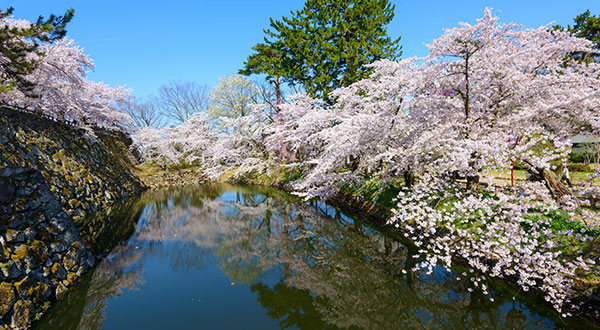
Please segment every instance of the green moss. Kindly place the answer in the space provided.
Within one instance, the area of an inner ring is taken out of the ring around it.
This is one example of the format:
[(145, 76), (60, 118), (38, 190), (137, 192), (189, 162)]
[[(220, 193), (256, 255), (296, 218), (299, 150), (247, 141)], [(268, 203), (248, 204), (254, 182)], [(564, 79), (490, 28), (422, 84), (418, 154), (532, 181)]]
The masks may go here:
[(13, 284), (15, 288), (17, 291), (18, 292), (22, 291), (21, 290), (21, 286), (25, 283), (28, 278), (26, 277), (22, 279), (21, 280), (16, 282)]
[(16, 299), (14, 285), (10, 283), (6, 282), (2, 282), (0, 285), (0, 316), (5, 315), (9, 311)]
[(277, 177), (277, 181), (280, 183), (287, 183), (299, 180), (303, 178), (306, 174), (303, 169), (304, 168), (298, 167), (289, 167), (281, 166), (278, 168), (279, 172)]
[(9, 256), (10, 253), (9, 252), (7, 246), (3, 245), (1, 246), (2, 250), (4, 256)]
[(224, 172), (219, 178), (219, 181), (223, 182), (227, 182), (234, 181), (233, 179), (236, 172), (237, 168), (233, 167)]
[(20, 260), (26, 258), (30, 255), (30, 247), (26, 245), (22, 244), (15, 249), (13, 254), (12, 257), (13, 260)]
[(78, 277), (76, 273), (74, 272), (69, 272), (67, 276), (67, 277), (66, 281), (71, 284), (75, 282), (76, 281)]
[(148, 176), (160, 174), (165, 172), (163, 168), (161, 168), (158, 164), (152, 163), (145, 163), (143, 164), (137, 165), (135, 168), (135, 172), (138, 177), (143, 178)]
[(72, 208), (76, 208), (80, 206), (80, 202), (76, 199), (70, 199), (69, 202), (68, 202), (71, 207)]
[(30, 246), (31, 256), (35, 258), (37, 263), (43, 263), (47, 260), (48, 254), (45, 249), (45, 245), (42, 241), (38, 240), (35, 240), (30, 243)]

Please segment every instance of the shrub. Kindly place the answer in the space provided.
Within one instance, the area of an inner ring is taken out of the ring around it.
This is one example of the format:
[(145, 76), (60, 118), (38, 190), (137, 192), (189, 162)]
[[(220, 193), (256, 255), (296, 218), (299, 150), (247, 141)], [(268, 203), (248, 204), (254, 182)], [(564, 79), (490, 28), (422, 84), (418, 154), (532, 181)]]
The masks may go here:
[(590, 159), (594, 159), (594, 156), (596, 156), (596, 153), (590, 152), (572, 152), (569, 156), (571, 162), (576, 163), (584, 163)]
[(569, 163), (568, 162), (567, 167), (570, 172), (590, 172), (591, 170), (590, 165), (581, 163)]

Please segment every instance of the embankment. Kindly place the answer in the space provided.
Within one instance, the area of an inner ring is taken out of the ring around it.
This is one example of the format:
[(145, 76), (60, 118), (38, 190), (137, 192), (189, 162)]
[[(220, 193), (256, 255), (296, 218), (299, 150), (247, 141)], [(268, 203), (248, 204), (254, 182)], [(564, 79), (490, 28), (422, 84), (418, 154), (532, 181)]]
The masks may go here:
[(135, 160), (129, 151), (130, 140), (125, 134), (98, 130), (94, 139), (86, 137), (84, 132), (65, 124), (8, 108), (0, 108), (0, 328), (24, 329), (48, 308), (51, 301), (62, 294), (86, 271), (94, 264), (96, 258), (85, 236), (98, 235), (101, 230), (91, 232), (85, 221), (86, 217), (106, 208), (118, 201), (137, 194), (145, 188), (133, 171)]
[[(407, 233), (398, 228), (388, 224), (388, 220), (392, 217), (393, 213), (391, 209), (381, 204), (363, 198), (359, 195), (343, 191), (339, 191), (327, 201), (327, 203), (334, 206), (343, 212), (367, 223), (408, 245), (412, 245), (416, 253), (418, 249), (411, 240), (405, 238)], [(600, 303), (600, 284), (596, 278), (590, 278), (585, 274), (578, 274), (573, 277), (575, 294), (573, 300), (576, 304), (580, 304), (579, 310), (574, 310), (575, 317), (569, 318), (564, 322), (577, 322), (581, 325), (596, 325), (599, 319)], [(558, 319), (560, 315), (543, 299), (544, 293), (540, 290), (531, 290), (527, 292), (522, 292), (518, 284), (518, 277), (506, 277), (502, 279), (494, 278), (492, 283), (497, 289), (508, 290), (514, 294), (519, 293), (523, 299), (534, 302), (534, 305), (544, 305), (548, 311)], [(250, 175), (240, 178), (225, 175), (218, 179), (224, 182), (274, 186), (287, 191), (294, 191), (287, 181), (279, 181), (278, 178), (261, 175), (254, 177)], [(592, 260), (600, 266), (600, 238), (596, 237), (581, 253), (582, 258)], [(453, 265), (462, 269), (469, 269), (468, 262), (456, 254), (453, 258)], [(490, 265), (498, 261), (489, 259)], [(439, 231), (440, 235), (444, 235), (444, 231)]]

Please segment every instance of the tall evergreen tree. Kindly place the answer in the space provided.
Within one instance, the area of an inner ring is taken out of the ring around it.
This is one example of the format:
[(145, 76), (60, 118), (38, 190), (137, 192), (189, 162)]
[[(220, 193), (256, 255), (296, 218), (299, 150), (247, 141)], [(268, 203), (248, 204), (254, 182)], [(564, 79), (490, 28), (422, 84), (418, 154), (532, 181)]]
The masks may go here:
[(579, 60), (589, 61), (593, 60), (598, 62), (600, 59), (600, 17), (591, 14), (589, 9), (583, 13), (573, 18), (574, 24), (573, 26), (570, 25), (566, 28), (556, 24), (553, 28), (559, 30), (567, 30), (577, 37), (584, 38), (594, 42), (596, 51), (592, 53), (584, 53), (578, 52), (571, 54), (572, 57)]
[[(17, 88), (25, 92), (31, 91), (33, 86), (31, 82), (26, 79), (26, 76), (34, 70), (39, 62), (39, 57), (44, 55), (39, 49), (40, 43), (47, 42), (52, 42), (64, 37), (66, 33), (66, 25), (72, 18), (74, 14), (74, 10), (70, 9), (62, 16), (50, 15), (49, 19), (44, 19), (41, 15), (35, 23), (20, 24), (23, 23), (10, 20), (13, 11), (12, 7), (5, 10), (0, 10), (0, 93), (7, 92)], [(33, 57), (32, 54), (38, 55)]]
[(569, 31), (573, 33), (578, 37), (585, 38), (592, 41), (596, 44), (596, 48), (600, 48), (600, 18), (595, 15), (591, 16), (590, 10), (588, 10), (574, 18), (574, 25), (569, 27)]
[(283, 17), (279, 20), (270, 19), (270, 28), (264, 30), (265, 34), (264, 42), (253, 46), (254, 53), (248, 57), (240, 74), (267, 74), (269, 79), (274, 82), (278, 91), (280, 78), (290, 83), (302, 85), (309, 95), (329, 100), (329, 93), (336, 88), (349, 85), (367, 76), (371, 70), (363, 66), (383, 58), (397, 59), (401, 54), (399, 43), (400, 38), (394, 40), (388, 36), (386, 27), (391, 21), (394, 15), (394, 6), (387, 0), (307, 0), (302, 10), (291, 12), (291, 17)]

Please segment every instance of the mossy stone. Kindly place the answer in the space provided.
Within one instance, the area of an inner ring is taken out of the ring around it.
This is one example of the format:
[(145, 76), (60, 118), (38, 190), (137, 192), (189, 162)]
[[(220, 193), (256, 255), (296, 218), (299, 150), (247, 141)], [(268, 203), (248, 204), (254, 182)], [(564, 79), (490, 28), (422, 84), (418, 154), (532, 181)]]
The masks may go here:
[(54, 277), (54, 278), (62, 280), (64, 280), (68, 274), (64, 267), (58, 263), (54, 263), (51, 268), (51, 272)]
[(21, 260), (26, 258), (29, 257), (30, 251), (30, 247), (24, 244), (19, 244), (15, 249), (11, 257), (12, 260)]
[(40, 264), (44, 263), (47, 260), (48, 256), (46, 245), (42, 241), (38, 240), (34, 240), (30, 245), (31, 256), (33, 259), (35, 263)]
[(72, 209), (73, 208), (77, 208), (80, 204), (80, 202), (76, 199), (70, 199), (69, 202), (68, 202)]
[(0, 285), (0, 319), (9, 312), (16, 300), (16, 296), (14, 287), (12, 283), (2, 282)]
[(51, 293), (50, 291), (51, 289), (49, 285), (45, 283), (41, 282), (34, 282), (31, 286), (27, 288), (26, 296), (30, 300), (35, 304), (40, 303), (47, 300)]
[(32, 312), (32, 303), (27, 300), (19, 300), (14, 304), (13, 309), (14, 310), (11, 322), (11, 327), (16, 328), (26, 328), (30, 323), (33, 317)]

